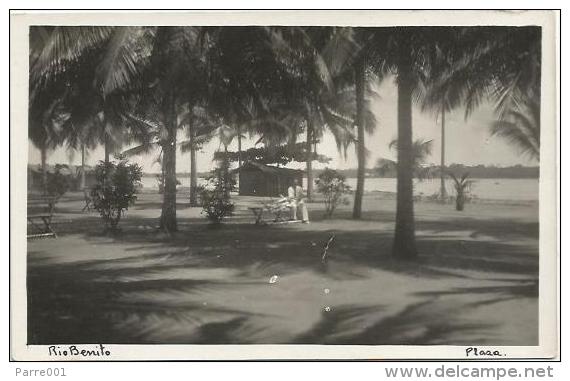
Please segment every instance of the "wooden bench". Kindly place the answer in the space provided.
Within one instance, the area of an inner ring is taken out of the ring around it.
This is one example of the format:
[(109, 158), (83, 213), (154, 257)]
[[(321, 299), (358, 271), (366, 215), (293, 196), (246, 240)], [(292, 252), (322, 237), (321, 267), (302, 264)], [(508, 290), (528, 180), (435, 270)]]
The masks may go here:
[(57, 198), (49, 196), (29, 195), (27, 202), (27, 216), (28, 226), (32, 231), (27, 233), (27, 238), (37, 238), (52, 237), (56, 238), (57, 236), (51, 225), (57, 199)]
[[(250, 207), (247, 209), (251, 210), (254, 216), (256, 225), (264, 225), (268, 223), (290, 223), (301, 222), (301, 220), (289, 220), (290, 206), (289, 200), (283, 196), (281, 199), (264, 203), (260, 206), (254, 207)], [(268, 221), (263, 218), (266, 211), (273, 214), (273, 220)]]

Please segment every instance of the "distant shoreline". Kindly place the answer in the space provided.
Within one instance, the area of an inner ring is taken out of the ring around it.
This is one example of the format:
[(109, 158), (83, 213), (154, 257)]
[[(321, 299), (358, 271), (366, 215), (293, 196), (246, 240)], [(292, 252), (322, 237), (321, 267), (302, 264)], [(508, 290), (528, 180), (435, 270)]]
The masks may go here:
[[(469, 205), (480, 204), (508, 205), (511, 206), (527, 206), (538, 205), (539, 200), (518, 199), (509, 199), (503, 198), (499, 199), (487, 198), (481, 198), (476, 196), (468, 202)], [(364, 196), (367, 201), (377, 200), (388, 201), (395, 201), (397, 196), (397, 192), (377, 190), (364, 190)], [(439, 204), (439, 201), (432, 200), (428, 195), (420, 194), (416, 194), (416, 203)], [(183, 195), (189, 194), (190, 188), (186, 186), (179, 186), (177, 189), (178, 194)], [(141, 193), (150, 194), (157, 193), (156, 188), (144, 188)], [(318, 203), (322, 201), (320, 195), (317, 195), (314, 200)], [(269, 199), (271, 197), (259, 197), (260, 200)], [(451, 199), (447, 204), (454, 204)], [(239, 196), (242, 197), (250, 197), (248, 196)]]
[[(453, 173), (459, 176), (468, 173), (471, 179), (539, 179), (540, 175), (540, 168), (537, 166), (529, 166), (517, 165), (500, 167), (496, 166), (474, 165), (452, 164), (444, 167), (444, 172), (449, 173)], [(365, 175), (367, 179), (376, 179), (380, 178), (393, 179), (397, 177), (396, 168), (381, 173), (372, 168), (365, 168)], [(347, 169), (335, 169), (338, 173), (349, 179), (357, 178), (357, 169), (353, 168)], [(441, 167), (434, 165), (424, 167), (430, 170), (430, 173), (434, 174), (433, 178), (437, 178)], [(190, 176), (189, 172), (179, 172), (176, 177), (182, 178), (186, 178)], [(324, 169), (313, 169), (313, 177), (317, 178)], [(209, 176), (209, 172), (202, 171), (198, 173), (198, 177), (204, 177)], [(148, 177), (155, 177), (161, 173), (144, 173)]]
[[(540, 179), (540, 172), (538, 166), (525, 166), (519, 165), (504, 167), (485, 166), (481, 165), (469, 166), (457, 164), (453, 164), (447, 167), (445, 171), (460, 175), (468, 172), (471, 179)], [(395, 179), (396, 175), (395, 171), (391, 171), (380, 176), (374, 169), (367, 168), (365, 173), (367, 179)], [(357, 169), (348, 169), (336, 170), (348, 179), (353, 179), (357, 178)], [(41, 168), (40, 164), (34, 164), (28, 163), (28, 171), (40, 172)], [(142, 177), (149, 178), (154, 178), (162, 174), (159, 172), (144, 172)], [(70, 169), (72, 173), (77, 173), (79, 165), (60, 164)], [(175, 175), (179, 178), (190, 178), (190, 172), (180, 172)], [(197, 173), (199, 178), (204, 178), (210, 175), (210, 172), (202, 171)], [(316, 179), (322, 171), (322, 169), (315, 169), (312, 176)], [(48, 171), (52, 171), (57, 164), (48, 164)], [(438, 171), (440, 167), (434, 166), (430, 166), (434, 171)], [(93, 170), (93, 166), (86, 166), (88, 172)], [(439, 178), (436, 174), (433, 179)]]
[[(539, 180), (539, 176), (514, 176), (510, 177), (506, 176), (470, 176), (469, 178), (474, 180), (481, 179), (530, 179), (528, 180), (534, 179)], [(368, 176), (364, 179), (396, 179), (396, 176)], [(149, 177), (153, 178), (160, 175), (160, 173), (143, 173), (143, 177)], [(177, 178), (189, 178), (191, 174), (187, 173), (180, 173), (176, 174)], [(199, 173), (197, 178), (206, 178), (210, 174), (204, 173)], [(356, 176), (346, 176), (347, 179), (356, 179)], [(434, 176), (431, 180), (439, 179), (439, 176)]]

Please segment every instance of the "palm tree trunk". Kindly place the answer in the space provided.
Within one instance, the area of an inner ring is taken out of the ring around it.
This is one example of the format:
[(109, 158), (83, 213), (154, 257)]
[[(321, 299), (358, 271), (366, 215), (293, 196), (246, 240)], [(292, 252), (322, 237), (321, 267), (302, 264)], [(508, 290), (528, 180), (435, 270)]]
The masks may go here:
[(195, 132), (194, 126), (190, 124), (190, 161), (191, 159), (190, 166), (190, 206), (194, 207), (198, 206), (197, 195), (197, 165), (196, 161)]
[(162, 164), (164, 169), (164, 189), (162, 211), (160, 221), (160, 229), (167, 232), (173, 232), (177, 230), (176, 211), (176, 144), (177, 122), (175, 107), (175, 95), (173, 89), (166, 96), (164, 107), (165, 107), (165, 124), (168, 136), (163, 147), (163, 160)]
[(86, 185), (85, 166), (85, 144), (82, 144), (81, 149), (81, 189), (84, 189)]
[(415, 241), (415, 230), (413, 196), (413, 172), (412, 137), (412, 102), (413, 80), (411, 77), (409, 59), (404, 58), (398, 67), (398, 150), (397, 154), (398, 158), (397, 173), (397, 204), (395, 234), (393, 248), (392, 252), (395, 257), (401, 259), (412, 259), (416, 257), (417, 253)]
[(44, 144), (41, 148), (41, 160), (42, 180), (42, 190), (45, 196), (47, 193), (47, 149)]
[(445, 110), (442, 105), (441, 120), (441, 153), (440, 176), (440, 192), (441, 202), (444, 203), (447, 198), (447, 194), (445, 186), (445, 172), (444, 174), (445, 166)]
[(108, 164), (110, 161), (111, 150), (112, 150), (110, 138), (108, 134), (106, 133), (105, 132), (105, 137), (104, 146), (105, 154), (104, 152), (105, 157), (104, 159), (106, 164)]
[(366, 164), (365, 159), (365, 149), (364, 112), (364, 89), (365, 79), (364, 62), (358, 62), (355, 69), (356, 111), (357, 139), (356, 147), (358, 163), (357, 176), (357, 182), (353, 210), (353, 218), (357, 220), (361, 218), (365, 176), (365, 168)]
[(307, 200), (310, 201), (312, 196), (313, 190), (313, 183), (312, 160), (312, 144), (313, 136), (312, 138), (313, 129), (312, 118), (309, 116), (306, 121), (307, 123), (307, 137), (306, 135), (307, 143), (307, 158), (306, 162), (307, 180), (307, 193), (306, 191)]

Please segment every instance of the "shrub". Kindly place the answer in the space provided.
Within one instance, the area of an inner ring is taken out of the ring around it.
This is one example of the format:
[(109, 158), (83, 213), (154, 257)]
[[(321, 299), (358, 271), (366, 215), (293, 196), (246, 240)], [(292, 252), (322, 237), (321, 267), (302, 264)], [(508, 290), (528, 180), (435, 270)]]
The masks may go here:
[(138, 164), (130, 163), (123, 156), (117, 156), (118, 162), (113, 162), (106, 163), (101, 161), (95, 168), (96, 185), (92, 188), (91, 193), (94, 208), (99, 212), (107, 228), (115, 230), (124, 212), (130, 206), (134, 205), (137, 198), (136, 193), (139, 188), (142, 175), (142, 169)]
[(324, 194), (325, 212), (325, 217), (331, 217), (338, 205), (343, 204), (348, 204), (349, 202), (347, 195), (351, 193), (351, 189), (349, 185), (347, 185), (345, 176), (334, 170), (325, 167), (325, 170), (320, 174), (316, 180), (317, 192)]
[(69, 190), (71, 186), (70, 182), (70, 176), (62, 173), (61, 170), (68, 167), (66, 165), (56, 164), (53, 173), (47, 173), (47, 179), (46, 190), (49, 195), (58, 198), (58, 199)]
[(203, 211), (202, 211), (211, 222), (215, 224), (221, 223), (224, 217), (233, 215), (234, 205), (231, 201), (231, 197), (230, 193), (235, 190), (236, 186), (235, 178), (229, 169), (229, 161), (225, 158), (220, 161), (220, 166), (213, 170), (207, 180), (207, 185), (201, 189), (201, 196)]

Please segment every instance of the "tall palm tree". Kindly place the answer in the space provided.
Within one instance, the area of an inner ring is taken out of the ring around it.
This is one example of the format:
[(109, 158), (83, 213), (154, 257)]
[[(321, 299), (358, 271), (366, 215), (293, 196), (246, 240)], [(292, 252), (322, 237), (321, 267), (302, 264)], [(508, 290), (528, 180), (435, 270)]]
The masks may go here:
[[(356, 150), (358, 163), (357, 176), (357, 183), (355, 194), (353, 209), (353, 218), (358, 219), (361, 217), (362, 209), (362, 202), (364, 190), (366, 159), (365, 132), (371, 133), (376, 126), (375, 117), (373, 121), (366, 121), (365, 114), (371, 112), (369, 107), (372, 92), (371, 89), (371, 80), (370, 76), (372, 67), (369, 60), (374, 56), (378, 57), (378, 49), (381, 49), (381, 45), (377, 44), (375, 40), (375, 34), (378, 32), (373, 28), (355, 28), (355, 39), (358, 45), (354, 52), (356, 58), (354, 60), (354, 80), (356, 97), (355, 102), (356, 104), (355, 125), (357, 129)], [(375, 80), (379, 81), (383, 78), (376, 76)], [(381, 70), (377, 70), (376, 74), (383, 74)]]
[[(32, 78), (37, 78), (40, 85), (61, 76), (87, 57), (92, 58), (95, 65), (93, 83), (104, 99), (121, 92), (132, 90), (152, 90), (154, 102), (158, 107), (166, 131), (163, 148), (164, 153), (163, 164), (165, 171), (165, 189), (161, 219), (161, 228), (168, 231), (176, 231), (176, 136), (177, 124), (176, 106), (182, 92), (183, 74), (189, 69), (186, 58), (193, 51), (186, 48), (197, 39), (196, 27), (114, 27), (110, 28), (86, 27), (75, 27), (70, 29), (58, 28), (52, 30), (48, 40), (35, 56), (35, 62), (32, 68)], [(111, 120), (116, 114), (112, 109), (120, 106), (114, 103), (105, 103), (101, 113), (105, 132), (105, 143), (109, 143), (109, 126), (115, 124)], [(110, 144), (106, 144), (106, 159), (111, 154)], [(124, 122), (124, 118), (119, 118), (118, 123)]]
[(395, 257), (401, 259), (413, 259), (418, 255), (415, 240), (415, 226), (413, 200), (413, 180), (414, 166), (412, 132), (412, 106), (414, 102), (421, 102), (422, 89), (430, 82), (436, 69), (437, 61), (437, 52), (445, 43), (449, 39), (450, 29), (441, 27), (397, 27), (395, 28), (379, 28), (375, 30), (371, 39), (375, 47), (370, 53), (371, 66), (378, 72), (384, 75), (392, 74), (395, 78), (398, 96), (397, 105), (398, 146), (397, 155), (398, 168), (397, 175), (397, 193), (396, 222), (394, 240), (392, 252)]
[(255, 27), (209, 27), (204, 29), (203, 37), (205, 74), (207, 85), (201, 100), (208, 114), (218, 121), (218, 130), (220, 138), (226, 146), (235, 138), (238, 143), (238, 165), (241, 164), (242, 139), (246, 133), (253, 135), (258, 134), (267, 137), (273, 133), (260, 120), (267, 120), (271, 114), (276, 112), (274, 100), (283, 77), (283, 70), (277, 63), (276, 54), (270, 42), (272, 32), (269, 28)]
[[(68, 80), (74, 68), (81, 67), (80, 63), (91, 61), (93, 82), (96, 92), (105, 100), (114, 94), (131, 91), (135, 93), (151, 93), (143, 103), (154, 104), (165, 133), (160, 140), (163, 152), (162, 163), (165, 175), (165, 188), (161, 218), (161, 228), (168, 231), (176, 231), (176, 145), (178, 121), (178, 110), (183, 99), (188, 99), (192, 95), (187, 77), (192, 77), (196, 70), (197, 52), (205, 53), (197, 47), (207, 33), (200, 33), (201, 29), (194, 27), (75, 27), (71, 28), (50, 28), (38, 30), (32, 39), (34, 48), (30, 58), (32, 83), (37, 84), (32, 91), (32, 97), (46, 88), (48, 84), (64, 78)], [(114, 113), (112, 107), (117, 105), (113, 102), (100, 104), (97, 111), (104, 131), (103, 135), (106, 148), (106, 159), (110, 154), (109, 127), (115, 124), (111, 119), (116, 114), (123, 115), (115, 123), (122, 127), (130, 119), (124, 117), (124, 113)], [(232, 65), (226, 65), (218, 76), (218, 70), (212, 70), (220, 79), (233, 78), (230, 74), (241, 71), (243, 61), (256, 55), (246, 56), (249, 50), (240, 52), (241, 64), (234, 61)], [(246, 81), (242, 75), (238, 81), (230, 81), (230, 95), (241, 94), (240, 87), (260, 87), (260, 82)], [(224, 45), (228, 63), (232, 60), (232, 43)], [(207, 51), (218, 51), (215, 38), (214, 43), (206, 46)], [(77, 80), (90, 77), (81, 75), (70, 79)], [(268, 65), (256, 65), (271, 71)], [(219, 85), (220, 81), (213, 81), (214, 85)], [(224, 30), (226, 36), (232, 33)]]
[[(66, 143), (70, 151), (81, 149), (82, 162), (81, 177), (81, 185), (85, 186), (85, 165), (86, 149), (94, 148), (97, 143), (106, 141), (104, 128), (100, 120), (103, 116), (103, 99), (93, 86), (96, 64), (102, 53), (101, 46), (110, 35), (111, 28), (95, 27), (91, 28), (61, 27), (53, 27), (35, 26), (30, 29), (30, 104), (34, 106), (40, 98), (59, 99), (60, 108), (64, 110), (68, 116), (58, 131), (57, 146)], [(42, 161), (45, 161), (45, 150), (42, 150)], [(34, 129), (31, 122), (30, 131)], [(111, 103), (110, 97), (106, 100)]]
[(466, 119), (485, 99), (494, 103), (497, 120), (512, 119), (512, 113), (521, 111), (527, 106), (533, 107), (531, 103), (540, 103), (541, 53), (541, 31), (539, 27), (528, 27), (479, 27), (459, 28), (450, 40), (454, 42), (454, 48), (447, 49), (445, 56), (448, 61), (436, 75), (428, 92), (427, 100), (430, 105), (439, 107), (443, 99), (448, 110), (464, 106)]
[[(512, 122), (527, 111), (540, 99), (540, 29), (535, 27), (472, 27), (468, 28), (455, 28), (443, 49), (437, 51), (439, 65), (424, 100), (423, 107), (441, 111), (442, 135), (441, 168), (441, 197), (445, 198), (444, 172), (445, 138), (445, 112), (464, 105), (466, 119), (483, 100), (488, 99), (494, 102), (497, 120), (491, 127), (492, 134), (504, 137), (520, 147), (522, 152), (529, 153), (531, 157), (538, 158), (539, 144), (536, 133), (540, 131), (539, 123), (519, 121), (516, 127)], [(531, 116), (530, 120), (540, 120)]]
[(183, 147), (189, 147), (191, 152), (191, 188), (196, 189), (195, 151), (200, 139), (210, 136), (213, 130), (223, 124), (239, 128), (249, 116), (246, 107), (253, 100), (256, 109), (263, 109), (264, 103), (261, 94), (270, 90), (271, 86), (262, 86), (274, 73), (271, 65), (273, 57), (268, 55), (268, 45), (262, 41), (262, 35), (259, 28), (156, 28), (149, 70), (155, 89), (151, 92), (160, 103), (158, 115), (162, 115), (161, 125), (165, 131), (161, 140), (165, 187), (161, 224), (164, 230), (172, 231), (176, 229), (175, 206), (175, 176), (176, 126), (186, 125), (179, 120), (184, 120), (184, 112), (179, 112), (186, 103), (186, 110), (195, 110), (195, 105), (202, 104), (205, 116), (200, 123), (195, 116), (187, 119), (190, 143)]
[[(151, 109), (158, 115), (162, 133), (158, 142), (162, 151), (162, 164), (164, 175), (164, 190), (162, 208), (160, 219), (160, 228), (165, 231), (172, 232), (177, 230), (176, 211), (176, 167), (177, 133), (179, 125), (179, 111), (188, 97), (188, 76), (192, 74), (198, 50), (197, 46), (200, 29), (195, 27), (155, 27), (130, 29), (122, 37), (122, 41), (134, 41), (133, 45), (140, 47), (134, 51), (119, 49), (117, 54), (110, 54), (109, 63), (104, 67), (108, 68), (104, 88), (111, 91), (120, 86), (136, 86), (145, 96), (140, 100), (148, 115)], [(117, 65), (125, 69), (121, 71), (111, 70)], [(138, 62), (140, 67), (135, 69), (133, 64)]]
[(220, 123), (214, 115), (209, 115), (204, 107), (198, 105), (190, 106), (189, 102), (190, 109), (184, 114), (180, 123), (188, 127), (186, 130), (188, 139), (180, 142), (181, 153), (190, 152), (190, 206), (198, 206), (198, 197), (197, 156), (197, 152), (201, 146), (209, 141), (216, 136)]
[(64, 86), (66, 95), (64, 101), (65, 107), (70, 114), (70, 120), (66, 125), (62, 134), (66, 135), (64, 139), (75, 139), (77, 135), (77, 129), (79, 125), (93, 125), (89, 128), (98, 129), (100, 142), (106, 146), (105, 152), (107, 162), (111, 152), (111, 143), (116, 143), (114, 137), (122, 128), (120, 124), (120, 118), (117, 113), (120, 102), (110, 96), (104, 96), (98, 84), (94, 86), (98, 78), (97, 72), (101, 70), (100, 66), (107, 55), (107, 51), (115, 38), (115, 34), (119, 33), (120, 29), (109, 27), (50, 27), (38, 26), (30, 28), (30, 102), (33, 103), (35, 98), (47, 95), (53, 97), (53, 88), (57, 86)]
[(95, 127), (92, 123), (87, 122), (84, 124), (78, 124), (74, 120), (72, 111), (70, 113), (70, 117), (66, 122), (65, 135), (65, 139), (68, 150), (73, 153), (79, 150), (81, 155), (80, 184), (80, 188), (83, 189), (86, 187), (86, 161), (89, 150), (93, 149), (97, 146), (99, 139), (98, 133), (99, 129)]
[(412, 147), (412, 99), (415, 83), (412, 51), (408, 48), (412, 42), (413, 34), (407, 30), (402, 33), (400, 40), (397, 62), (398, 108), (397, 118), (398, 122), (398, 152), (397, 201), (396, 222), (393, 252), (395, 256), (407, 259), (417, 257), (417, 252), (415, 241), (415, 225), (413, 205), (413, 189), (412, 176), (413, 172)]
[(58, 97), (52, 98), (46, 95), (38, 96), (30, 100), (28, 126), (28, 136), (31, 142), (40, 150), (41, 157), (42, 187), (45, 193), (47, 190), (47, 159), (48, 151), (55, 148), (62, 143), (62, 126), (67, 118), (66, 114), (62, 108), (62, 98)]
[(307, 198), (311, 198), (313, 191), (313, 176), (312, 163), (313, 153), (318, 140), (325, 131), (331, 132), (335, 138), (339, 149), (347, 147), (354, 139), (352, 132), (354, 124), (354, 109), (348, 114), (332, 106), (336, 104), (339, 81), (346, 72), (351, 72), (352, 64), (358, 46), (354, 39), (352, 28), (332, 27), (282, 27), (271, 29), (272, 44), (276, 53), (280, 59), (280, 63), (285, 70), (285, 79), (288, 84), (282, 94), (288, 103), (295, 103), (294, 109), (304, 118), (303, 126), (305, 130), (307, 157), (306, 167), (307, 177)]
[(439, 200), (444, 203), (447, 198), (447, 193), (445, 185), (445, 131), (446, 113), (447, 113), (460, 106), (452, 96), (447, 82), (442, 79), (455, 66), (464, 59), (468, 49), (464, 47), (467, 28), (457, 27), (453, 28), (449, 28), (446, 34), (447, 38), (442, 38), (438, 39), (436, 48), (430, 58), (432, 62), (430, 73), (430, 80), (420, 84), (419, 97), (422, 111), (431, 111), (435, 113), (436, 119), (440, 119), (440, 185)]
[(353, 209), (353, 218), (358, 219), (361, 217), (362, 209), (362, 202), (364, 190), (365, 171), (366, 161), (365, 135), (364, 106), (365, 79), (366, 69), (364, 59), (360, 59), (355, 65), (354, 73), (355, 79), (356, 105), (356, 113), (355, 124), (357, 128), (357, 159), (358, 163), (357, 176), (357, 184), (355, 194)]

